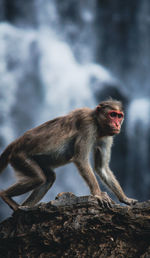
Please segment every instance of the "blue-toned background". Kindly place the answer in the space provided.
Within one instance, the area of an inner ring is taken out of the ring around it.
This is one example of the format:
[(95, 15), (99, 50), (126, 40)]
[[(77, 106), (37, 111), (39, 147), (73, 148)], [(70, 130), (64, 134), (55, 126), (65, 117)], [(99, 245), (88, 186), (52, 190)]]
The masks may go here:
[[(127, 195), (142, 200), (150, 199), (150, 141), (150, 74), (149, 70), (150, 64), (150, 0), (128, 0), (124, 1), (116, 0), (54, 0), (0, 0), (0, 152), (4, 149), (9, 143), (28, 129), (57, 116), (65, 114), (74, 108), (86, 106), (93, 108), (99, 102), (110, 96), (122, 100), (126, 111), (125, 122), (122, 132), (115, 140), (112, 157), (111, 167), (120, 181)], [(57, 169), (57, 181), (43, 200), (48, 201), (54, 198), (60, 191), (70, 191), (77, 195), (84, 195), (89, 194), (89, 190), (73, 166), (71, 165)], [(0, 189), (4, 189), (14, 182), (14, 178), (9, 167), (0, 177)], [(0, 199), (0, 215), (1, 219), (11, 214), (11, 210)], [(16, 201), (21, 201), (21, 196)]]

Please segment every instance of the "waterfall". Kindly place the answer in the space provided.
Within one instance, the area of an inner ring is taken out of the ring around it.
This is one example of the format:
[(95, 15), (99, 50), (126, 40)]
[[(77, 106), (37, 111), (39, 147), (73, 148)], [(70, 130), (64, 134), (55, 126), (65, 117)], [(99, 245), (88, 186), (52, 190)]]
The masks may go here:
[[(61, 16), (54, 1), (45, 1), (45, 5), (39, 0), (35, 2), (35, 7), (37, 22), (37, 26), (27, 26), (18, 18), (15, 24), (11, 24), (5, 21), (0, 23), (0, 73), (1, 77), (0, 90), (0, 147), (2, 152), (6, 145), (29, 129), (57, 116), (63, 115), (75, 108), (86, 106), (93, 108), (97, 104), (94, 97), (93, 86), (101, 90), (104, 86), (105, 82), (110, 83), (115, 81), (111, 74), (103, 67), (97, 64), (93, 63), (94, 49), (93, 51), (94, 33), (87, 43), (88, 33), (92, 33), (94, 5), (88, 1), (88, 5), (81, 8), (81, 2), (79, 5), (80, 22), (82, 23), (84, 33), (80, 35), (81, 30), (79, 24), (72, 24), (67, 20), (63, 27), (64, 31), (62, 32)], [(42, 201), (48, 201), (56, 196), (56, 194), (62, 191), (69, 191), (79, 195), (84, 195), (89, 194), (89, 190), (77, 172), (75, 166), (69, 165), (58, 169), (56, 183)], [(1, 175), (0, 188), (6, 188), (15, 181), (9, 168), (9, 170)], [(10, 211), (1, 205), (1, 216), (8, 215)], [(72, 39), (73, 35), (79, 35), (79, 40), (77, 46)], [(22, 197), (16, 197), (17, 201), (21, 201)], [(84, 31), (87, 27), (87, 32)]]
[[(75, 108), (86, 106), (93, 108), (100, 101), (110, 96), (122, 100), (125, 107), (125, 119), (121, 134), (116, 137), (113, 147), (111, 167), (115, 173), (127, 195), (143, 200), (150, 197), (149, 187), (150, 183), (149, 169), (150, 165), (149, 159), (150, 147), (149, 143), (150, 137), (149, 129), (150, 125), (149, 72), (150, 56), (149, 45), (149, 1), (137, 2), (127, 0), (123, 8), (119, 0), (114, 4), (112, 0), (107, 2), (94, 0), (77, 1), (71, 0), (60, 1), (56, 0), (39, 0), (23, 1), (0, 1), (0, 112), (0, 152), (13, 140), (29, 129), (57, 116), (63, 115)], [(89, 194), (88, 188), (78, 174), (74, 166), (69, 165), (58, 169), (56, 182), (43, 201), (48, 201), (54, 198), (57, 193), (63, 191), (69, 191), (79, 195)], [(0, 176), (0, 189), (6, 189), (14, 180), (12, 170), (8, 169)], [(0, 216), (8, 215), (8, 210), (0, 199)], [(21, 202), (22, 197), (16, 199)]]
[[(137, 196), (140, 200), (145, 199), (150, 194), (149, 187), (150, 183), (149, 168), (150, 165), (149, 160), (150, 142), (149, 144), (150, 134), (150, 99), (146, 98), (141, 98), (135, 99), (130, 103), (128, 110), (127, 124), (128, 146), (128, 166), (127, 164), (128, 171), (128, 175), (126, 184), (128, 187), (128, 191), (132, 197), (136, 188)], [(143, 185), (145, 190), (143, 192)]]

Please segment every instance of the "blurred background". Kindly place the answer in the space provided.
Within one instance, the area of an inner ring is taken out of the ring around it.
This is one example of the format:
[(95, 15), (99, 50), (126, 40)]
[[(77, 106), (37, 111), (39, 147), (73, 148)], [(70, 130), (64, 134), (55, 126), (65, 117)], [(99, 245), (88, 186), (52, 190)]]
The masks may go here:
[[(150, 199), (150, 130), (150, 75), (149, 71), (150, 63), (150, 0), (128, 0), (124, 1), (116, 0), (60, 0), (0, 0), (0, 153), (13, 140), (19, 136), (25, 131), (57, 116), (65, 114), (75, 108), (87, 106), (93, 108), (101, 101), (111, 96), (123, 102), (125, 109), (125, 121), (121, 134), (114, 140), (111, 167), (127, 195), (142, 201)], [(54, 198), (60, 191), (70, 191), (77, 195), (86, 195), (90, 192), (73, 165), (69, 165), (57, 169), (57, 181), (42, 201), (48, 201)], [(10, 167), (0, 176), (0, 189), (5, 189), (16, 180), (15, 179)], [(0, 199), (0, 220), (10, 215), (12, 211)], [(20, 202), (25, 196), (15, 199)]]

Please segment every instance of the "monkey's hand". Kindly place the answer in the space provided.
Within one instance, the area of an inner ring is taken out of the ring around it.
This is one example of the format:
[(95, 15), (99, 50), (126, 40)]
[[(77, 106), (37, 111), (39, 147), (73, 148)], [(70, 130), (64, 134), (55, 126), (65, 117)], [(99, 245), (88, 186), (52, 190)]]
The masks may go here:
[(110, 198), (106, 192), (101, 192), (101, 195), (94, 195), (97, 199), (100, 204), (101, 204), (104, 209), (104, 207), (111, 208), (112, 206), (113, 203), (114, 205), (114, 201)]
[(137, 203), (138, 201), (138, 200), (126, 197), (122, 199), (119, 201), (128, 205), (133, 205)]
[(35, 208), (33, 207), (20, 205), (18, 208), (19, 210), (26, 211), (33, 210)]

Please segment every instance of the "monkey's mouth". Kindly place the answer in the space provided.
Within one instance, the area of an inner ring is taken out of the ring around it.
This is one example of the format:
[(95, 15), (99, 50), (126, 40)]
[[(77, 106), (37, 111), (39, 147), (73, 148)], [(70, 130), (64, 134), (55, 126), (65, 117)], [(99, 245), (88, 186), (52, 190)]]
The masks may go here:
[[(116, 134), (119, 134), (120, 133), (120, 129), (119, 128), (117, 129), (116, 127), (109, 125), (108, 127), (108, 124), (105, 128), (105, 133), (106, 131), (108, 135), (112, 136)], [(106, 128), (107, 128), (107, 129), (106, 130)]]
[(112, 134), (119, 134), (120, 133), (120, 129), (112, 128), (111, 131)]

